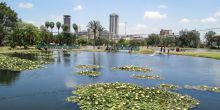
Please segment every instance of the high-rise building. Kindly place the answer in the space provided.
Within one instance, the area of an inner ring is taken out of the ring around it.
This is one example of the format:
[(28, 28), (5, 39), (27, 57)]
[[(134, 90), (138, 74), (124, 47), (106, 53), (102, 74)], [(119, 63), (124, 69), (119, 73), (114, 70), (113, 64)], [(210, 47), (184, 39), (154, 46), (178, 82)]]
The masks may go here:
[(69, 32), (70, 34), (71, 28), (71, 16), (69, 15), (64, 15), (64, 24), (68, 26), (68, 28), (67, 32)]
[(118, 36), (119, 28), (119, 16), (117, 14), (113, 13), (111, 15), (110, 13), (110, 18), (109, 31), (110, 32), (114, 34), (114, 36)]

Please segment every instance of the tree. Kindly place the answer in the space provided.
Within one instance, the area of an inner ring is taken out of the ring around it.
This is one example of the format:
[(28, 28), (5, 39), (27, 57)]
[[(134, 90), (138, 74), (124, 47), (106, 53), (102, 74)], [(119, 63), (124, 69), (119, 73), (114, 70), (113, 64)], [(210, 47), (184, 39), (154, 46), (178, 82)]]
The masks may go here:
[(67, 31), (69, 28), (70, 27), (66, 24), (64, 24), (60, 27), (62, 27), (63, 32), (67, 32)]
[(187, 46), (185, 47), (190, 47), (197, 48), (199, 46), (200, 42), (200, 33), (198, 31), (194, 30), (190, 31), (186, 30), (181, 30), (180, 33), (180, 37), (179, 38), (180, 42), (180, 46), (182, 47)]
[(103, 31), (104, 33), (105, 28), (104, 27), (100, 25), (98, 29), (99, 33), (99, 36), (102, 36)]
[(78, 25), (77, 24), (73, 24), (72, 26), (76, 34), (78, 34)]
[(61, 26), (61, 23), (60, 22), (56, 22), (56, 26), (58, 30), (58, 34), (59, 34), (59, 30)]
[(120, 39), (118, 42), (119, 45), (127, 46), (128, 44), (128, 42), (124, 39)]
[(4, 39), (8, 33), (9, 32), (13, 30), (16, 26), (16, 23), (18, 19), (17, 17), (17, 13), (9, 7), (8, 7), (6, 3), (2, 2), (0, 2), (0, 45), (2, 45), (2, 44), (4, 40)]
[(159, 45), (160, 41), (160, 39), (159, 35), (156, 34), (153, 34), (149, 35), (149, 36), (146, 40), (147, 44), (150, 45), (155, 46)]
[(24, 46), (24, 48), (27, 48), (28, 45), (32, 45), (31, 46), (40, 42), (39, 39), (41, 38), (39, 38), (40, 36), (39, 29), (32, 24), (28, 23), (25, 23), (21, 21), (20, 20), (17, 24), (17, 26), (15, 30), (13, 32), (10, 38), (9, 38), (11, 45), (12, 47), (13, 45), (13, 47), (17, 45), (22, 46)]
[(212, 39), (213, 42), (215, 42), (219, 50), (220, 46), (220, 35), (217, 36), (214, 36)]
[(213, 31), (209, 31), (205, 34), (206, 44), (207, 46), (212, 47), (213, 39), (213, 38), (216, 34), (217, 33)]
[(90, 30), (91, 29), (94, 35), (94, 45), (96, 45), (97, 35), (98, 30), (99, 32), (100, 27), (102, 27), (99, 21), (92, 20), (94, 21), (90, 21), (87, 26)]
[(50, 22), (46, 21), (45, 23), (45, 27), (48, 29), (50, 26)]
[(54, 22), (50, 22), (50, 25), (49, 25), (51, 29), (51, 32), (53, 32), (54, 24), (55, 26)]

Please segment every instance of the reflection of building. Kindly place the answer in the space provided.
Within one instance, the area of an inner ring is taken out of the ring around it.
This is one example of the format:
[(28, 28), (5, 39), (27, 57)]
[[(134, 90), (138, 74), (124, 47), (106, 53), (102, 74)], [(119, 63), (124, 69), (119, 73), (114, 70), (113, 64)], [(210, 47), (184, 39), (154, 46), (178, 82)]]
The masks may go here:
[(69, 15), (64, 15), (64, 24), (68, 26), (68, 28), (67, 32), (70, 32), (71, 30), (71, 16)]
[(160, 34), (160, 36), (168, 36), (173, 35), (172, 30), (167, 30), (161, 29)]
[(114, 14), (110, 14), (110, 18), (109, 31), (110, 32), (114, 34), (114, 36), (118, 36), (119, 28), (119, 16), (117, 14), (113, 13)]

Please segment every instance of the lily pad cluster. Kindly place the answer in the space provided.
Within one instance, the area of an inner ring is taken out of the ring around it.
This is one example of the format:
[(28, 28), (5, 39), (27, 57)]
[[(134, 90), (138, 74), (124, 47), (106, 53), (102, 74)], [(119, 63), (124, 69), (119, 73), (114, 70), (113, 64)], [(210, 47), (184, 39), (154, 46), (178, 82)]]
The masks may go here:
[(193, 86), (189, 85), (185, 85), (184, 88), (187, 89), (191, 89), (204, 91), (208, 91), (213, 92), (220, 93), (220, 87), (212, 87), (205, 85)]
[(84, 70), (86, 71), (77, 72), (76, 74), (87, 76), (95, 77), (96, 76), (100, 76), (101, 74), (101, 72), (94, 71)]
[(133, 84), (125, 83), (99, 83), (97, 84), (89, 85), (77, 88), (77, 90), (73, 92), (74, 96), (71, 96), (67, 98), (67, 102), (77, 103), (79, 104), (81, 109), (84, 110), (186, 110), (190, 108), (196, 107), (199, 103), (199, 101), (187, 95), (183, 95), (176, 93), (156, 88), (142, 87)]
[(135, 66), (131, 65), (126, 65), (128, 66), (116, 67), (111, 68), (114, 70), (121, 70), (128, 71), (141, 72), (148, 72), (152, 71), (150, 68), (146, 67)]
[(47, 63), (47, 62), (31, 61), (32, 60), (23, 59), (16, 57), (12, 57), (4, 55), (0, 55), (0, 69), (3, 70), (18, 71), (31, 70), (40, 68), (44, 67), (40, 65), (43, 64)]
[(165, 83), (158, 85), (158, 88), (166, 90), (175, 90), (180, 89), (180, 87), (172, 84), (163, 84)]
[(97, 69), (102, 67), (98, 65), (79, 65), (77, 66), (76, 67), (76, 68), (83, 69)]
[(140, 74), (134, 74), (130, 77), (138, 79), (163, 79), (158, 75), (154, 75)]

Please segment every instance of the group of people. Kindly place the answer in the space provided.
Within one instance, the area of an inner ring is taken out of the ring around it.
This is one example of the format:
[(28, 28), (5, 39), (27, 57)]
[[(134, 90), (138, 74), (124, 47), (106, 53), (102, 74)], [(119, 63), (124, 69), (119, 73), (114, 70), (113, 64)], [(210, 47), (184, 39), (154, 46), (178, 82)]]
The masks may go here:
[[(162, 53), (166, 53), (166, 47), (164, 46), (165, 47), (161, 47), (160, 52)], [(171, 49), (167, 48), (167, 52), (169, 55), (170, 50)]]

